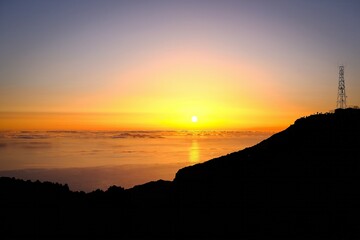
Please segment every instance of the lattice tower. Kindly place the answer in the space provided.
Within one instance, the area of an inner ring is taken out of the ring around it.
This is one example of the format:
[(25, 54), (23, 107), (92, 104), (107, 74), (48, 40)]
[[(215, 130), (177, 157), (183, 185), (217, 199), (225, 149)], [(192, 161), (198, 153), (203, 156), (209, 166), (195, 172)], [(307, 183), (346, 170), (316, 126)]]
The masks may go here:
[(346, 104), (346, 97), (345, 86), (344, 71), (344, 67), (345, 66), (341, 65), (339, 67), (339, 83), (338, 87), (337, 104), (337, 108), (345, 109), (347, 107)]

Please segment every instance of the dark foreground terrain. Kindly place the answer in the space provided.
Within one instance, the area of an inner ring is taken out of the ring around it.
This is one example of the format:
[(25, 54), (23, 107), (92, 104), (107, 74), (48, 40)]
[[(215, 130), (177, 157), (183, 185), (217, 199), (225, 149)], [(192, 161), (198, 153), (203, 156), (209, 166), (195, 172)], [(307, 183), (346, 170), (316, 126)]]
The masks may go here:
[(293, 125), (252, 147), (196, 165), (180, 169), (173, 181), (160, 181), (151, 182), (129, 189), (113, 186), (106, 191), (99, 190), (89, 193), (69, 191), (67, 185), (45, 182), (33, 182), (10, 178), (0, 178), (0, 238), (4, 239), (21, 237), (25, 239), (36, 238), (52, 239), (57, 238), (68, 239), (72, 238), (127, 239), (282, 239), (360, 239), (360, 109), (338, 109), (335, 113), (319, 114), (299, 119)]

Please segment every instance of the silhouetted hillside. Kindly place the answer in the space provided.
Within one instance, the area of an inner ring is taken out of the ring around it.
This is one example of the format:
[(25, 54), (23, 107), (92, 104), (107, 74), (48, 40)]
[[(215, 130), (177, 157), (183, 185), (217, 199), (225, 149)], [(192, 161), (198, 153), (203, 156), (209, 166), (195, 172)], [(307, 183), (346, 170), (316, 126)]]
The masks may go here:
[(66, 185), (25, 181), (7, 178), (0, 178), (0, 205), (2, 216), (0, 227), (0, 235), (15, 237), (86, 237), (134, 239), (152, 238), (181, 239), (303, 239), (360, 239), (360, 109), (337, 109), (335, 113), (317, 114), (299, 119), (287, 129), (274, 135), (252, 147), (192, 166), (180, 169), (173, 181), (153, 181), (127, 190), (113, 185), (106, 191), (97, 190), (87, 194), (83, 192), (71, 192)]
[[(297, 120), (294, 125), (250, 148), (191, 167), (179, 170), (173, 182), (183, 203), (194, 204), (194, 199), (203, 205), (219, 208), (226, 206), (235, 207), (231, 210), (238, 219), (231, 230), (242, 228), (241, 233), (246, 233), (251, 236), (285, 236), (303, 239), (307, 239), (312, 236), (317, 239), (322, 236), (339, 239), (358, 236), (360, 228), (358, 217), (360, 204), (360, 194), (358, 190), (360, 186), (360, 110), (346, 109), (348, 110), (337, 110), (335, 114), (318, 114)], [(229, 223), (224, 220), (224, 229)]]

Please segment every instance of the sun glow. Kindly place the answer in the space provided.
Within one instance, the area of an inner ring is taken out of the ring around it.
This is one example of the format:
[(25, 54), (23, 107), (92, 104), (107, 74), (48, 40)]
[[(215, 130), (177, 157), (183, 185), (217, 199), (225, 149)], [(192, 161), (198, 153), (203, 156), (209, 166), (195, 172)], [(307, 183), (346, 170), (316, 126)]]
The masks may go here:
[[(274, 115), (274, 109), (268, 110), (264, 109), (265, 101), (259, 97), (250, 102), (251, 97), (244, 89), (242, 82), (246, 81), (252, 84), (247, 85), (246, 89), (256, 89), (256, 96), (265, 96), (271, 99), (273, 103), (282, 100), (256, 87), (260, 79), (268, 79), (272, 76), (258, 71), (251, 64), (225, 57), (220, 58), (218, 53), (210, 51), (183, 51), (177, 50), (171, 53), (163, 53), (158, 56), (155, 61), (139, 63), (135, 66), (130, 66), (128, 70), (109, 72), (105, 77), (107, 84), (102, 88), (90, 95), (72, 96), (62, 100), (60, 104), (54, 103), (52, 97), (48, 97), (46, 101), (35, 99), (33, 112), (17, 113), (12, 113), (12, 111), (0, 112), (0, 129), (37, 130), (91, 129), (96, 130), (110, 129), (123, 130), (170, 130), (195, 129), (199, 130), (236, 129), (251, 129), (261, 127), (267, 128), (277, 126), (281, 129), (290, 121), (281, 115), (276, 119)], [(264, 118), (271, 119), (271, 121), (263, 122)], [(272, 92), (270, 87), (266, 87), (266, 91)], [(84, 109), (90, 111), (85, 113)]]

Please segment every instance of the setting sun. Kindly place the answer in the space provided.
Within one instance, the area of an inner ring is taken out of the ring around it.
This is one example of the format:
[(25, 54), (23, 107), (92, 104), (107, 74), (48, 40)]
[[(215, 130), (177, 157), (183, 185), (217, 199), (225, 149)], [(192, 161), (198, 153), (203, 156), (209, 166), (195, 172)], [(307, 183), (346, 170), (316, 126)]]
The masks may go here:
[(192, 116), (192, 122), (195, 123), (198, 121), (198, 117), (196, 116)]

